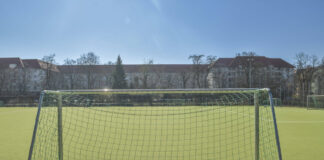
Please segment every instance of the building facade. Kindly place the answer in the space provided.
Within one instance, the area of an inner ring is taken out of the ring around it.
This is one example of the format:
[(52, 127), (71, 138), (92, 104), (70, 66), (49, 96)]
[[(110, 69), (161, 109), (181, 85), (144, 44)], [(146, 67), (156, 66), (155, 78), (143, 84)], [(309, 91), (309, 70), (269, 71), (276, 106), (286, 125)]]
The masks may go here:
[(30, 59), (10, 58), (0, 58), (0, 95), (3, 96), (19, 95), (23, 95), (27, 93), (32, 95), (33, 93), (38, 94), (41, 90), (45, 88), (47, 76), (49, 72), (54, 73), (60, 73), (56, 66), (47, 63), (36, 59)]
[(270, 88), (273, 94), (278, 98), (285, 99), (292, 96), (293, 92), (294, 66), (283, 60), (279, 58), (270, 58), (262, 56), (238, 56), (234, 58), (220, 58), (212, 64), (208, 77), (209, 87), (212, 88)]
[[(5, 58), (0, 58), (0, 96), (13, 96), (29, 94), (39, 94), (40, 91), (45, 90), (74, 89), (93, 89), (112, 88), (113, 80), (114, 65), (59, 65), (51, 64), (35, 59)], [(203, 64), (197, 66), (189, 64), (153, 64), (131, 65), (123, 65), (126, 76), (127, 83), (129, 88), (156, 88), (160, 89), (167, 88), (207, 88), (208, 86), (207, 80), (208, 70), (208, 65)]]
[[(126, 75), (126, 79), (129, 88), (145, 88), (143, 89), (154, 88), (160, 89), (167, 88), (203, 88), (208, 87), (207, 79), (207, 75), (208, 65), (201, 65), (201, 70), (198, 75), (196, 74), (195, 67), (189, 64), (154, 64), (132, 65), (127, 65), (126, 63), (123, 67)], [(89, 89), (112, 88), (113, 80), (113, 74), (115, 67), (114, 65), (62, 65), (58, 67), (60, 72), (61, 86), (56, 86), (60, 89)]]
[[(292, 95), (294, 66), (279, 58), (269, 58), (261, 56), (238, 56), (234, 58), (220, 58), (210, 65), (204, 64), (199, 65), (185, 64), (157, 64), (123, 65), (126, 76), (127, 83), (129, 88), (144, 88), (151, 89), (155, 88), (159, 89), (174, 88), (270, 88), (277, 98), (285, 99)], [(34, 59), (6, 58), (0, 58), (0, 96), (38, 95), (41, 90), (78, 89), (95, 89), (112, 88), (113, 80), (114, 65), (57, 65), (44, 62), (40, 60)], [(313, 85), (323, 83), (317, 83), (318, 79)]]

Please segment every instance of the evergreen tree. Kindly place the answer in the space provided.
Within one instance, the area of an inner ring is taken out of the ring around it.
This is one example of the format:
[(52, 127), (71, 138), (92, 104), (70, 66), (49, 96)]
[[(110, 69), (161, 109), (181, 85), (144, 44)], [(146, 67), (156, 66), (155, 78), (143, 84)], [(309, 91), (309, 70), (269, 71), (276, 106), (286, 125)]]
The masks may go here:
[(112, 84), (113, 89), (123, 89), (127, 88), (126, 77), (123, 67), (121, 58), (122, 57), (118, 56), (117, 61), (115, 66), (115, 70), (113, 74), (113, 86)]

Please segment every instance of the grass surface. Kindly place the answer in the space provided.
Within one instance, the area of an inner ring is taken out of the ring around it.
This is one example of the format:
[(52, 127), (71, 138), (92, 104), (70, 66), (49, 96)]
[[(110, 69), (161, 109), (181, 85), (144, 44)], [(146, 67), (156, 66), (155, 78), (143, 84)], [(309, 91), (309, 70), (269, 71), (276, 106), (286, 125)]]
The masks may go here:
[(278, 119), (278, 124), (279, 128), (281, 145), (283, 154), (285, 159), (292, 160), (320, 160), (324, 159), (324, 114), (324, 110), (309, 110), (302, 108), (293, 108), (283, 107), (281, 108), (277, 108), (276, 111)]
[[(76, 160), (105, 159), (122, 160), (126, 159), (139, 160), (164, 159), (172, 160), (209, 159), (217, 159), (221, 160), (230, 159), (253, 159), (254, 155), (255, 134), (254, 129), (254, 106), (190, 106), (180, 107), (156, 106), (154, 107), (63, 107), (63, 137), (64, 141), (63, 150), (63, 159)], [(43, 107), (41, 113), (33, 157), (37, 159), (57, 159), (58, 138), (57, 136), (57, 107)], [(260, 107), (260, 113), (263, 117), (260, 123), (264, 124), (260, 131), (264, 131), (260, 135), (260, 157), (273, 157), (277, 156), (275, 146), (274, 134), (268, 130), (263, 130), (263, 128), (273, 127), (273, 124), (268, 124), (267, 114), (269, 119), (269, 107)]]
[[(301, 160), (308, 159), (317, 160), (323, 159), (324, 137), (324, 110), (307, 110), (303, 108), (281, 107), (276, 109), (278, 121), (282, 150), (284, 159), (293, 160)], [(36, 112), (36, 108), (0, 108), (0, 159), (12, 160), (21, 159), (27, 159), (29, 148)], [(120, 143), (119, 147), (122, 147), (122, 143), (131, 143), (124, 139), (124, 141), (115, 141)], [(144, 121), (147, 123), (156, 123), (159, 121)], [(94, 128), (88, 127), (87, 125), (89, 134)], [(205, 131), (210, 131), (208, 128), (204, 127)], [(180, 120), (179, 124), (182, 125), (184, 122)], [(89, 117), (88, 118), (94, 119), (97, 117)], [(127, 119), (133, 122), (134, 119)], [(86, 114), (82, 116), (91, 116)], [(213, 133), (209, 132), (208, 134), (212, 135)], [(77, 114), (85, 114), (80, 112)], [(73, 125), (68, 127), (73, 128)], [(131, 126), (123, 126), (126, 127), (133, 127)], [(121, 132), (116, 130), (116, 133)], [(172, 140), (177, 140), (177, 137)], [(84, 126), (79, 128), (85, 128)], [(211, 118), (209, 114), (209, 119)], [(118, 118), (123, 118), (122, 116)]]
[(31, 141), (31, 137), (33, 129), (37, 108), (8, 108), (0, 107), (0, 160), (14, 160), (27, 159), (28, 155), (29, 148)]

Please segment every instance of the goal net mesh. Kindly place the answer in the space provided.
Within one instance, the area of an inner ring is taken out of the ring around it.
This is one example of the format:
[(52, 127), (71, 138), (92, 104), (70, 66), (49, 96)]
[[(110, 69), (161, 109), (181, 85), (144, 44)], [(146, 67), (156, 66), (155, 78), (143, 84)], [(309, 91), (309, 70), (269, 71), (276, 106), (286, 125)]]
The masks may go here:
[[(156, 160), (160, 159), (167, 160), (194, 160), (201, 159), (226, 160), (279, 159), (276, 138), (274, 120), (267, 90), (258, 90), (120, 90), (98, 91), (45, 91), (43, 96), (35, 131), (35, 137), (31, 147), (30, 158), (44, 160), (58, 159), (75, 160), (99, 160), (103, 159), (120, 160)], [(256, 118), (256, 101), (258, 106), (259, 114)]]
[(307, 105), (308, 109), (324, 109), (324, 95), (308, 95), (307, 98)]

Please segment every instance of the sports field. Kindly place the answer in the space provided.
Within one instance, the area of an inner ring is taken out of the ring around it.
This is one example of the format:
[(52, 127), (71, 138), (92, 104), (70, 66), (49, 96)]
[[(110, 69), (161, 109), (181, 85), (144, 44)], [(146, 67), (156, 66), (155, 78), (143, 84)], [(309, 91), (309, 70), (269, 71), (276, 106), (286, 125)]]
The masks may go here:
[[(298, 160), (299, 159), (322, 159), (323, 157), (322, 148), (324, 148), (324, 110), (307, 110), (303, 108), (287, 107), (281, 107), (276, 109), (277, 113), (280, 137), (283, 155), (284, 159)], [(28, 154), (29, 148), (37, 108), (10, 108), (2, 107), (0, 110), (0, 159), (26, 159)]]

